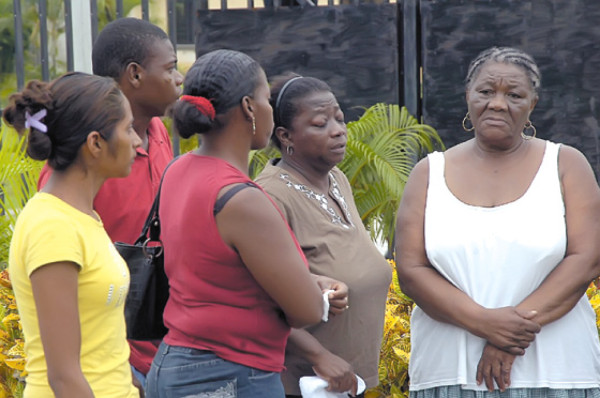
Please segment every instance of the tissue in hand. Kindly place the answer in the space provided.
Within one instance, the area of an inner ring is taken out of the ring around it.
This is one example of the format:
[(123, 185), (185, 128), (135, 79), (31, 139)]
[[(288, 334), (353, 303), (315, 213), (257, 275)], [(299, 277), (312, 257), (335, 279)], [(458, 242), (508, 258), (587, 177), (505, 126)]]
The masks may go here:
[[(328, 383), (327, 381), (317, 376), (305, 376), (300, 378), (299, 382), (302, 398), (347, 398), (349, 392), (341, 393), (331, 392), (326, 390)], [(357, 375), (357, 384), (358, 382), (357, 394), (361, 394), (365, 389), (365, 384), (363, 379)]]

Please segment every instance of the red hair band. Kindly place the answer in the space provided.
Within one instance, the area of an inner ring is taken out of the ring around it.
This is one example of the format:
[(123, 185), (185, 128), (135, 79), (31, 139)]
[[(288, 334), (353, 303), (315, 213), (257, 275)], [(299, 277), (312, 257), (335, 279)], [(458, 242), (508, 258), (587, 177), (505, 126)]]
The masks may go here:
[(214, 107), (211, 102), (207, 98), (199, 96), (183, 95), (180, 99), (194, 105), (201, 113), (207, 116), (212, 120), (216, 117), (216, 112)]

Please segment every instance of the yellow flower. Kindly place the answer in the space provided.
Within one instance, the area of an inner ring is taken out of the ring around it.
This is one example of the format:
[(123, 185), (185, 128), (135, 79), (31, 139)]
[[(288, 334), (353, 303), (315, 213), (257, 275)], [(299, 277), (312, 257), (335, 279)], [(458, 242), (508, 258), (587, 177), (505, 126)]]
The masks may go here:
[(2, 319), (2, 323), (6, 326), (12, 322), (17, 322), (20, 320), (20, 316), (16, 313), (10, 313)]
[(380, 355), (379, 372), (379, 386), (366, 391), (365, 398), (408, 398), (408, 364), (410, 357), (410, 320), (413, 304), (412, 300), (403, 294), (399, 285), (395, 269), (395, 264), (393, 260), (388, 260), (392, 269), (393, 276), (388, 295), (385, 314), (384, 333)]

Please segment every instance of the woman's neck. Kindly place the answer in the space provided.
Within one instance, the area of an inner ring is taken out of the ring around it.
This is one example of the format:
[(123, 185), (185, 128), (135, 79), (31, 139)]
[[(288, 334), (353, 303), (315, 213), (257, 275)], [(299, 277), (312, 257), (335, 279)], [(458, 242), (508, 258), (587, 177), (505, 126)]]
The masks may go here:
[(298, 162), (282, 157), (282, 158), (278, 165), (280, 167), (294, 175), (296, 178), (312, 188), (317, 190), (322, 193), (327, 193), (329, 190), (329, 170), (325, 171), (320, 171), (309, 167), (305, 167)]
[(229, 163), (245, 175), (249, 175), (248, 157), (249, 159), (249, 149), (244, 149), (228, 145), (221, 145), (210, 140), (203, 139), (202, 144), (200, 147), (193, 151), (196, 155), (219, 158)]
[(509, 140), (498, 141), (490, 140), (476, 136), (473, 140), (476, 152), (481, 156), (498, 157), (502, 157), (516, 153), (528, 147), (528, 141), (520, 137), (516, 137)]
[(62, 200), (78, 210), (98, 220), (98, 218), (93, 209), (93, 202), (95, 197), (102, 185), (105, 179), (94, 175), (89, 171), (83, 171), (77, 165), (72, 165), (67, 170), (61, 171), (53, 171), (48, 181), (42, 190), (42, 192), (48, 193)]

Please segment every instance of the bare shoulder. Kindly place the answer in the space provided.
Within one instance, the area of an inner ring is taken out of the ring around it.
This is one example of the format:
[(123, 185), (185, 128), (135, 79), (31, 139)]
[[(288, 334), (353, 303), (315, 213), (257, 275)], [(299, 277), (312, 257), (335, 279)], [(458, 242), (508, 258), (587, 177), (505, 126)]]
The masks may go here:
[(426, 198), (427, 188), (429, 181), (429, 160), (426, 156), (418, 162), (413, 168), (410, 174), (404, 189), (397, 214), (397, 220), (413, 217), (420, 213), (417, 209), (423, 208)]
[(560, 144), (559, 153), (559, 163), (563, 162), (565, 166), (569, 166), (573, 164), (581, 163), (590, 165), (587, 159), (583, 153), (577, 149), (569, 145), (564, 144)]
[[(277, 208), (262, 190), (256, 187), (248, 187), (237, 192), (227, 201), (215, 217), (217, 223), (217, 227), (222, 238), (230, 247), (239, 249), (245, 242), (254, 240), (255, 243), (262, 238), (266, 241), (272, 240), (274, 235), (286, 233), (286, 229), (283, 219)], [(229, 189), (233, 189), (236, 184), (230, 187), (225, 187), (222, 191), (219, 196), (224, 195)]]
[(558, 166), (562, 190), (567, 206), (570, 204), (593, 203), (600, 204), (600, 189), (593, 170), (589, 162), (583, 153), (573, 147), (566, 145), (561, 145), (559, 150), (558, 161)]
[[(255, 213), (273, 209), (274, 207), (264, 192), (257, 186), (248, 185), (248, 187), (240, 190), (233, 195), (227, 202), (223, 208), (223, 212), (246, 213), (251, 216)], [(224, 187), (218, 195), (218, 197), (222, 197), (224, 195), (231, 189), (232, 189), (241, 184), (234, 184)]]
[(420, 181), (424, 180), (427, 181), (429, 172), (429, 159), (427, 156), (416, 162), (418, 163), (414, 166), (409, 175), (409, 181), (412, 180)]
[(572, 175), (574, 177), (593, 178), (595, 181), (594, 173), (589, 162), (583, 153), (577, 149), (569, 145), (561, 144), (559, 150), (558, 161), (559, 171), (562, 179), (567, 178)]

